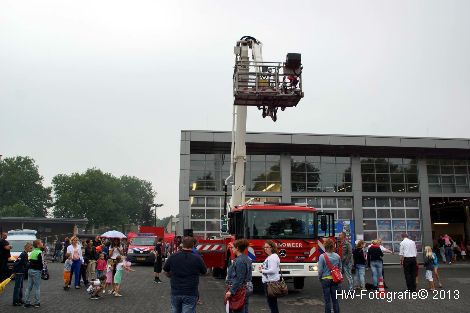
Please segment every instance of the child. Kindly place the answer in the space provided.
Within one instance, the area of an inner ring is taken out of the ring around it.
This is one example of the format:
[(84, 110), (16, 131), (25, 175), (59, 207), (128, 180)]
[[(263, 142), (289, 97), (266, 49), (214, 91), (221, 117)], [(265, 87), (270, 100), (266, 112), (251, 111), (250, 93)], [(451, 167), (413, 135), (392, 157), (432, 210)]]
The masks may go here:
[(97, 278), (99, 278), (106, 274), (105, 273), (105, 272), (107, 264), (103, 254), (102, 252), (99, 256), (99, 258), (97, 261), (96, 271)]
[(64, 290), (68, 290), (70, 289), (71, 273), (72, 263), (72, 258), (70, 253), (67, 253), (66, 256), (66, 260), (64, 263), (64, 270), (63, 274), (64, 284)]
[(429, 283), (429, 288), (430, 290), (434, 290), (435, 288), (433, 280), (434, 262), (434, 255), (431, 247), (426, 245), (425, 250), (424, 261), (425, 271), (426, 269), (425, 276), (426, 279)]
[(434, 269), (433, 271), (435, 276), (436, 276), (438, 283), (438, 287), (441, 288), (443, 287), (441, 281), (440, 282), (440, 277), (438, 271), (438, 267), (439, 263), (437, 255), (433, 252), (434, 259), (433, 261)]
[(104, 276), (100, 276), (99, 279), (93, 279), (90, 283), (90, 285), (88, 289), (86, 290), (88, 291), (90, 295), (90, 299), (95, 300), (96, 300), (100, 298), (99, 293), (101, 291), (103, 283), (105, 282), (106, 278), (106, 276), (102, 275)]
[(114, 264), (112, 259), (108, 259), (106, 269), (106, 279), (105, 284), (103, 289), (103, 293), (106, 293), (106, 290), (109, 285), (110, 288), (109, 293), (110, 295), (113, 291), (112, 289), (113, 281), (113, 276)]
[(124, 268), (124, 259), (119, 255), (118, 255), (115, 260), (116, 262), (116, 272), (114, 276), (114, 285), (113, 292), (115, 297), (120, 297), (123, 295), (119, 294), (121, 281)]
[(20, 255), (15, 261), (13, 265), (13, 272), (15, 275), (15, 283), (13, 295), (13, 306), (19, 306), (23, 305), (23, 284), (24, 276), (28, 269), (28, 253), (32, 251), (32, 243), (26, 243), (24, 247), (24, 251)]

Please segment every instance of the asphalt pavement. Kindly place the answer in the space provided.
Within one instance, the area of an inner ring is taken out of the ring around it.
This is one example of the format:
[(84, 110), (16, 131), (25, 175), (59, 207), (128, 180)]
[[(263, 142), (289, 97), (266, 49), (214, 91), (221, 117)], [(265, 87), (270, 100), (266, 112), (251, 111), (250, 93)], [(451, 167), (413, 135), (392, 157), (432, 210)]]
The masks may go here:
[[(123, 297), (119, 298), (107, 295), (98, 300), (90, 300), (84, 289), (64, 291), (62, 287), (62, 272), (63, 264), (51, 263), (49, 267), (51, 278), (41, 283), (41, 308), (34, 308), (12, 307), (13, 282), (8, 285), (4, 293), (0, 295), (0, 312), (22, 312), (26, 310), (32, 310), (36, 312), (100, 313), (111, 312), (170, 312), (170, 282), (166, 277), (162, 277), (163, 283), (159, 284), (153, 283), (152, 266), (133, 265), (136, 272), (124, 273), (121, 291)], [(429, 292), (426, 299), (368, 299), (375, 294), (365, 294), (360, 297), (358, 293), (355, 299), (348, 299), (340, 300), (341, 312), (405, 312), (410, 313), (417, 312), (470, 312), (470, 264), (457, 264), (452, 266), (445, 265), (440, 268), (444, 288), (434, 293)], [(294, 290), (293, 285), (289, 283), (290, 291), (288, 296), (279, 299), (280, 312), (310, 313), (311, 312), (324, 312), (322, 292), (317, 278), (312, 278), (307, 281), (303, 290)], [(203, 305), (198, 305), (197, 312), (206, 313), (225, 313), (223, 304), (224, 282), (209, 275), (201, 278), (199, 289)], [(405, 281), (401, 267), (386, 267), (385, 273), (386, 281), (389, 286), (387, 296), (404, 297)], [(255, 293), (250, 300), (250, 312), (254, 313), (269, 312), (263, 293)], [(419, 288), (424, 288), (424, 272), (421, 271)], [(370, 271), (366, 271), (366, 279), (370, 282)], [(419, 296), (424, 297), (425, 292)]]

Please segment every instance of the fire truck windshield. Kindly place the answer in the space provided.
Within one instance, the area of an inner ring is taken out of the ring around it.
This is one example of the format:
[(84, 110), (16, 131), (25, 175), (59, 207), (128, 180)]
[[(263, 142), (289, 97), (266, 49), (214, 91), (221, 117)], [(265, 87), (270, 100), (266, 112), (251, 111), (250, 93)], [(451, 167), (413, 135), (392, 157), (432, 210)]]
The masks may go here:
[(315, 235), (313, 226), (314, 222), (314, 212), (290, 211), (249, 210), (245, 211), (246, 216), (244, 226), (244, 230), (246, 238), (259, 239), (313, 239)]
[(151, 246), (155, 245), (155, 238), (153, 237), (136, 237), (131, 240), (131, 244), (133, 245), (140, 246)]

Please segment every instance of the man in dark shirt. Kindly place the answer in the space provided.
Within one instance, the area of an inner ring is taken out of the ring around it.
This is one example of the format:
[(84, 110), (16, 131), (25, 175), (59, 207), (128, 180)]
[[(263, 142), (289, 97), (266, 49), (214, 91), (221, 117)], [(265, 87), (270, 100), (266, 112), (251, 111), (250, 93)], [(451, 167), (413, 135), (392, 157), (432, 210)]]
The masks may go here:
[(162, 257), (163, 247), (162, 238), (158, 238), (154, 251), (155, 256), (154, 267), (154, 282), (157, 283), (162, 283), (162, 282), (159, 277), (159, 276), (162, 271), (162, 265), (163, 261)]
[(0, 283), (4, 280), (9, 277), (8, 263), (8, 259), (9, 259), (11, 255), (10, 254), (11, 246), (7, 240), (6, 239), (7, 237), (7, 233), (3, 233), (1, 234), (0, 243)]
[(198, 292), (199, 276), (207, 273), (207, 269), (201, 257), (192, 253), (194, 239), (191, 237), (185, 237), (183, 240), (183, 247), (182, 251), (172, 254), (167, 260), (163, 268), (167, 276), (171, 278), (171, 299), (172, 313), (192, 313), (196, 312), (196, 308), (198, 296)]

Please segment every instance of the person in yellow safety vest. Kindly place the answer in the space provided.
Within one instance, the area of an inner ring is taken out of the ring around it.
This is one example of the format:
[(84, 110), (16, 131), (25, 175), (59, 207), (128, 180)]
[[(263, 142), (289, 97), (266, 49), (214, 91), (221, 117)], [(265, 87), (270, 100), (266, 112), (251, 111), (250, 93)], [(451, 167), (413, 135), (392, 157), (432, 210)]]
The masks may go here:
[[(30, 267), (28, 271), (28, 284), (25, 292), (24, 307), (40, 307), (40, 293), (41, 275), (43, 268), (42, 252), (43, 244), (41, 240), (38, 239), (33, 241), (33, 248), (34, 248), (29, 257)], [(31, 301), (31, 295), (34, 299), (34, 302)]]

